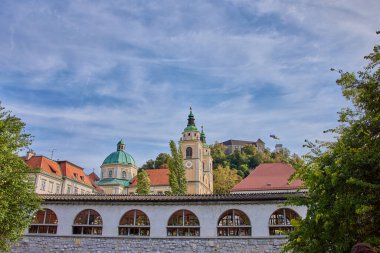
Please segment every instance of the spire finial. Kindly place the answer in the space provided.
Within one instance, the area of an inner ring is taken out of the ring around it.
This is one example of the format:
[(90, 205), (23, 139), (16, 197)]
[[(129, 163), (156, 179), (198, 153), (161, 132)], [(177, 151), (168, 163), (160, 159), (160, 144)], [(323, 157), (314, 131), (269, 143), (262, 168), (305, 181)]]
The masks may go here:
[(202, 131), (201, 129), (201, 135), (200, 140), (204, 143), (206, 143), (206, 138), (205, 134), (203, 130), (203, 124), (201, 127)]

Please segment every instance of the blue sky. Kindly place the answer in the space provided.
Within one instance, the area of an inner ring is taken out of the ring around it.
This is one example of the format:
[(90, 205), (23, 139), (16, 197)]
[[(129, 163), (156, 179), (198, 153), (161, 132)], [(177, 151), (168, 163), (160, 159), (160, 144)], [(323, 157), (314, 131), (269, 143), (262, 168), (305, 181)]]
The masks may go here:
[(380, 1), (141, 1), (0, 1), (0, 99), (3, 105), (27, 123), (27, 131), (34, 136), (33, 149), (38, 153), (49, 157), (54, 148), (54, 159), (69, 160), (85, 168), (87, 172), (98, 169), (105, 157), (116, 149), (116, 143), (121, 138), (125, 139), (127, 150), (139, 165), (161, 152), (169, 152), (169, 139), (178, 140), (186, 123), (189, 105), (193, 107), (197, 126), (204, 125), (208, 143), (233, 139), (256, 140), (260, 138), (273, 150), (275, 143), (268, 135), (275, 134), (281, 138), (281, 143), (293, 152), (303, 154), (307, 152), (302, 146), (305, 140), (330, 139), (322, 132), (337, 125), (337, 111), (348, 103), (341, 97), (340, 88), (335, 84), (338, 74), (328, 71), (331, 67), (357, 72), (365, 63), (363, 58), (379, 40), (375, 33), (380, 27)]

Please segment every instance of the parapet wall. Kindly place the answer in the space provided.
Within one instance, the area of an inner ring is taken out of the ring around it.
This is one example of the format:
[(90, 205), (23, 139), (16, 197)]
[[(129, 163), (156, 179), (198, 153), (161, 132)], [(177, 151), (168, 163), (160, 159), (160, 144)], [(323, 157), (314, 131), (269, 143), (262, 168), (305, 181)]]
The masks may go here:
[(19, 242), (12, 247), (12, 252), (19, 253), (66, 252), (94, 252), (98, 253), (109, 252), (159, 253), (196, 252), (215, 252), (268, 253), (280, 252), (282, 245), (286, 242), (286, 238), (282, 237), (250, 238), (157, 238), (137, 238), (103, 237), (65, 236), (51, 236), (25, 235)]

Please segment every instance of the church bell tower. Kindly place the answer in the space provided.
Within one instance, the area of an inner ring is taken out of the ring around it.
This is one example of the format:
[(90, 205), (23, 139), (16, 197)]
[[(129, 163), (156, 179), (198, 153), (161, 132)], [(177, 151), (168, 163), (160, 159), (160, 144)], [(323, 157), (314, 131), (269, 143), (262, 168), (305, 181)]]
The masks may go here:
[(199, 132), (195, 124), (195, 120), (194, 116), (192, 112), (192, 108), (190, 106), (190, 112), (188, 116), (188, 121), (187, 126), (182, 133), (182, 137), (179, 143), (183, 156), (184, 161), (184, 166), (186, 171), (187, 185), (187, 194), (212, 194), (213, 192), (212, 158), (210, 153), (210, 149), (206, 143), (206, 139), (205, 134), (202, 126), (202, 132)]

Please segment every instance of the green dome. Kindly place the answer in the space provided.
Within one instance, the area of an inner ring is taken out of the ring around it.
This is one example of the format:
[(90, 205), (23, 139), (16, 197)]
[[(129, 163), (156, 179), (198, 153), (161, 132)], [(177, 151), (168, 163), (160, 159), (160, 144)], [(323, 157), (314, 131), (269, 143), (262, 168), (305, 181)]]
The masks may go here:
[(122, 164), (126, 165), (130, 164), (131, 165), (135, 165), (135, 161), (133, 157), (131, 155), (124, 151), (125, 147), (125, 144), (123, 140), (120, 140), (117, 145), (117, 151), (114, 152), (107, 156), (108, 157), (104, 160), (103, 165), (106, 164)]
[(188, 116), (188, 122), (187, 126), (184, 130), (184, 132), (187, 132), (198, 131), (198, 130), (195, 125), (195, 120), (194, 116), (192, 112), (192, 108), (190, 106), (190, 112)]

